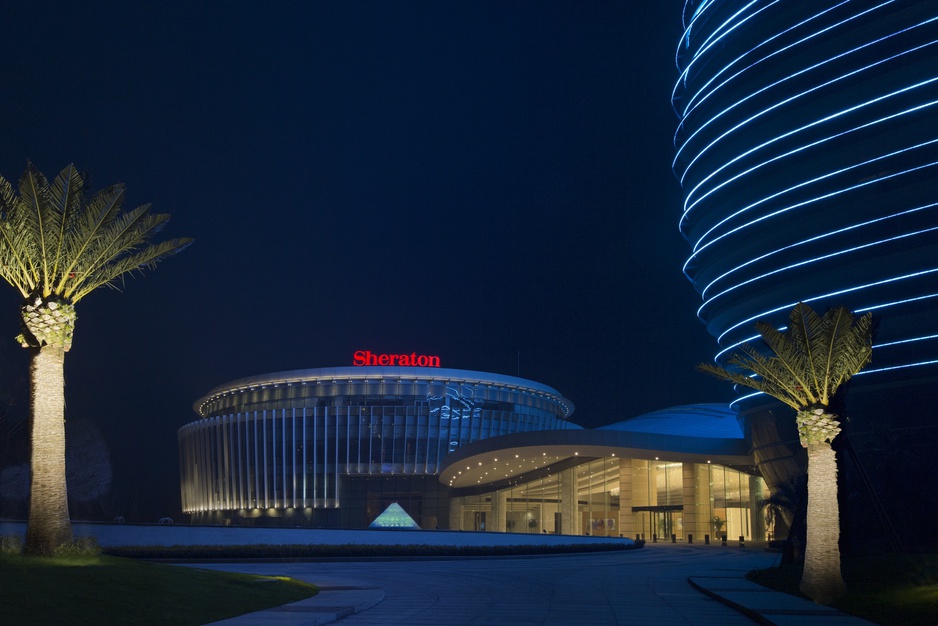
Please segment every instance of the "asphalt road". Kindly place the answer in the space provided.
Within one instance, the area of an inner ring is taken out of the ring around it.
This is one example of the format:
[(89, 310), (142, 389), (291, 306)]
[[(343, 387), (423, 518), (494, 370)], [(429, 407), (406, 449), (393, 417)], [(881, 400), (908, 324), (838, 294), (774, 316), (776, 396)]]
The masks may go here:
[(190, 564), (202, 568), (288, 576), (331, 587), (383, 589), (385, 598), (372, 608), (340, 619), (337, 624), (384, 626), (394, 624), (446, 626), (464, 625), (522, 625), (603, 624), (732, 626), (754, 624), (750, 618), (691, 587), (687, 577), (701, 574), (742, 577), (748, 570), (771, 566), (779, 555), (752, 548), (670, 544), (648, 544), (644, 549), (620, 552), (512, 558), (430, 559), (258, 563)]

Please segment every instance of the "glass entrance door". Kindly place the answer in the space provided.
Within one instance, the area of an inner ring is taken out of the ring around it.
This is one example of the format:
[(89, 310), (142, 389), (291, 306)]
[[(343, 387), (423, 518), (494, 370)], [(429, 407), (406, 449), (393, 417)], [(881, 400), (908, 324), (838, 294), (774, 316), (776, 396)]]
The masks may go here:
[(652, 526), (660, 540), (670, 540), (671, 536), (674, 532), (673, 517), (673, 511), (652, 511)]
[(681, 538), (683, 533), (683, 505), (665, 505), (663, 506), (640, 506), (632, 507), (632, 512), (638, 515), (636, 521), (640, 520), (643, 538), (648, 532), (648, 538), (660, 541), (670, 540), (672, 535)]

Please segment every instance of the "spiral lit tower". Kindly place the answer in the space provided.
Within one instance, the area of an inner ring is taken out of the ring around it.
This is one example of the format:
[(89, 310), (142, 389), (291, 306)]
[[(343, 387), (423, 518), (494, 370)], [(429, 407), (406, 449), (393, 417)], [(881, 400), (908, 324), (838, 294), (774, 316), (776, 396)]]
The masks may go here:
[[(685, 193), (678, 226), (692, 248), (683, 269), (703, 298), (697, 314), (718, 342), (718, 363), (743, 342), (755, 338), (754, 321), (767, 320), (783, 327), (794, 304), (804, 301), (819, 311), (841, 304), (858, 313), (873, 312), (877, 324), (872, 365), (851, 383), (852, 413), (861, 419), (874, 413), (904, 414), (894, 423), (911, 429), (922, 411), (933, 411), (938, 385), (938, 28), (938, 3), (907, 0), (864, 2), (857, 0), (792, 3), (775, 0), (689, 0), (684, 7), (684, 30), (677, 53), (679, 75), (672, 101), (680, 120), (675, 139), (674, 171)], [(765, 397), (741, 395), (734, 406), (745, 411), (765, 402)]]

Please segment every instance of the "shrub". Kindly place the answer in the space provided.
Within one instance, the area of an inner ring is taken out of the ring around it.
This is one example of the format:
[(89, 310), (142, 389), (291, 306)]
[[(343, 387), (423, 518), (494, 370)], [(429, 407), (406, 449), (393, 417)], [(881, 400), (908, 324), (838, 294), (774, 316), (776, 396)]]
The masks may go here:
[(6, 536), (0, 536), (0, 554), (14, 554), (18, 555), (21, 554), (23, 546), (22, 537), (8, 535)]
[(248, 545), (226, 546), (188, 545), (165, 546), (123, 546), (106, 548), (105, 553), (112, 556), (134, 558), (191, 559), (268, 558), (301, 558), (452, 557), (507, 556), (539, 554), (557, 554), (577, 552), (592, 552), (635, 549), (644, 546), (635, 544), (552, 545), (548, 546), (526, 545), (488, 546), (380, 545), (345, 544), (341, 545)]
[(94, 537), (79, 537), (70, 542), (61, 545), (55, 548), (53, 555), (58, 557), (69, 556), (97, 556), (103, 553), (97, 541)]

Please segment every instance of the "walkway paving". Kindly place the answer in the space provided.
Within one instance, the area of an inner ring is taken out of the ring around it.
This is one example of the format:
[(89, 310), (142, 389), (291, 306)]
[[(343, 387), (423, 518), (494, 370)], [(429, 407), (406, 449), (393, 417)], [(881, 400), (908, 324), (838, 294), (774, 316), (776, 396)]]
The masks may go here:
[(224, 626), (293, 626), (326, 624), (340, 619), (341, 626), (434, 625), (594, 625), (625, 624), (665, 626), (740, 626), (754, 623), (807, 626), (862, 626), (870, 623), (789, 595), (772, 592), (745, 580), (748, 570), (772, 566), (779, 555), (755, 548), (670, 544), (648, 544), (644, 549), (624, 552), (505, 558), (414, 559), (255, 563), (191, 564), (200, 568), (273, 575), (286, 575), (316, 584), (323, 590), (314, 598), (220, 622)]

